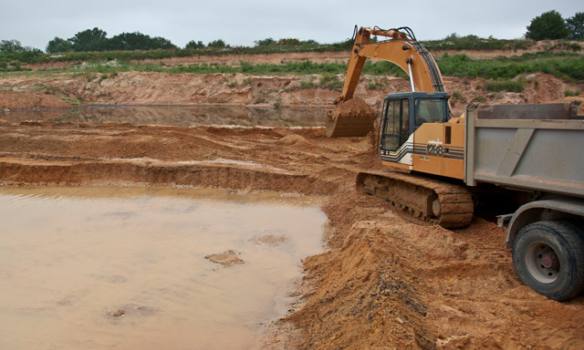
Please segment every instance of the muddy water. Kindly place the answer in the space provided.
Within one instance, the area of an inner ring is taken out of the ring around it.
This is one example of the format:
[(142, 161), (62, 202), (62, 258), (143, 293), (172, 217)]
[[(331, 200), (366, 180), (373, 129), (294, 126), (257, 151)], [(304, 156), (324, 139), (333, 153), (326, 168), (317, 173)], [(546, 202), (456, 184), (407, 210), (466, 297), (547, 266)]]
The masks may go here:
[(69, 123), (130, 123), (136, 125), (165, 125), (180, 126), (219, 125), (279, 127), (317, 127), (325, 125), (328, 107), (309, 106), (305, 107), (290, 107), (274, 108), (269, 106), (257, 107), (230, 105), (163, 106), (123, 106), (94, 105), (65, 109), (33, 110), (21, 110), (6, 112), (0, 110), (0, 117), (11, 122), (38, 121), (45, 121)]
[[(112, 189), (0, 189), (0, 349), (246, 349), (256, 347), (267, 324), (284, 315), (294, 298), (290, 296), (301, 274), (300, 262), (302, 258), (320, 251), (325, 217), (316, 204), (297, 201), (291, 204), (270, 196), (262, 198), (180, 191)], [(234, 250), (243, 263), (225, 266), (211, 262), (204, 256)]]

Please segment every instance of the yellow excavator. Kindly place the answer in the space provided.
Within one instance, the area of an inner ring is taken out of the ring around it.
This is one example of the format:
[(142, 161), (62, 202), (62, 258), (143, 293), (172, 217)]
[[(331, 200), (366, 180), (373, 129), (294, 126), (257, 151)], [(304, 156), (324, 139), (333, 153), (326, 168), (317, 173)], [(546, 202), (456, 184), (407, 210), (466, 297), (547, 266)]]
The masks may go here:
[[(380, 126), (379, 153), (384, 165), (396, 172), (361, 172), (357, 178), (357, 188), (365, 192), (384, 198), (391, 204), (417, 218), (451, 228), (465, 227), (473, 218), (473, 197), (464, 185), (406, 173), (422, 173), (460, 180), (464, 179), (464, 116), (456, 117), (451, 115), (447, 94), (444, 90), (441, 73), (433, 57), (416, 39), (411, 29), (407, 27), (388, 29), (362, 27), (355, 31), (353, 45), (341, 96), (336, 101), (337, 107), (327, 122), (327, 137), (365, 136), (374, 129), (375, 114), (364, 101), (354, 96), (365, 62), (369, 58), (386, 60), (400, 67), (409, 77), (411, 92), (392, 94), (385, 98)], [(373, 36), (388, 39), (379, 42), (371, 40)]]
[[(579, 107), (572, 103), (505, 105), (470, 105), (462, 116), (452, 116), (439, 68), (432, 56), (416, 39), (411, 29), (406, 27), (387, 30), (376, 27), (356, 30), (342, 95), (337, 99), (337, 107), (328, 120), (327, 133), (328, 137), (363, 136), (374, 130), (375, 121), (379, 120), (377, 151), (385, 170), (359, 172), (357, 176), (357, 189), (382, 198), (393, 206), (416, 218), (450, 228), (464, 227), (472, 221), (474, 209), (473, 196), (484, 202), (483, 196), (496, 194), (493, 208), (498, 209), (498, 224), (507, 229), (507, 246), (512, 249), (514, 268), (521, 280), (538, 292), (555, 300), (569, 300), (584, 291), (584, 164), (581, 153), (584, 148), (584, 116), (577, 115)], [(400, 67), (409, 77), (411, 91), (392, 94), (385, 97), (380, 119), (364, 101), (353, 96), (367, 58), (383, 59)], [(383, 37), (383, 41), (372, 40), (372, 36)]]

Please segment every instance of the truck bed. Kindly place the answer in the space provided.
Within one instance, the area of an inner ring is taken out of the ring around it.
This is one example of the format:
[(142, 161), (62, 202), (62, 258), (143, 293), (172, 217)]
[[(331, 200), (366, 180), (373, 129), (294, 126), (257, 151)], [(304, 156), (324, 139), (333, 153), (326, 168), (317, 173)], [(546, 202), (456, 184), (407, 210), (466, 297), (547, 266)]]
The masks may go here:
[(465, 182), (470, 186), (475, 186), (481, 183), (489, 183), (502, 186), (579, 197), (584, 197), (584, 119), (576, 115), (577, 108), (570, 104), (548, 104), (546, 105), (504, 105), (469, 108), (467, 112), (465, 150)]

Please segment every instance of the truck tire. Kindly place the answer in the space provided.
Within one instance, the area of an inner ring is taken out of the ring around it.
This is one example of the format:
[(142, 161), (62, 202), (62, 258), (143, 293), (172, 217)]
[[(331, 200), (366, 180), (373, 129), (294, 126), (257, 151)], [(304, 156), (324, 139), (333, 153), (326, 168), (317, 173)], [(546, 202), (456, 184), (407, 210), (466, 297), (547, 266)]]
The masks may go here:
[(584, 290), (584, 235), (578, 227), (568, 221), (540, 221), (521, 227), (513, 244), (513, 263), (516, 273), (523, 282), (539, 293), (555, 300), (562, 301), (568, 300), (577, 296)]

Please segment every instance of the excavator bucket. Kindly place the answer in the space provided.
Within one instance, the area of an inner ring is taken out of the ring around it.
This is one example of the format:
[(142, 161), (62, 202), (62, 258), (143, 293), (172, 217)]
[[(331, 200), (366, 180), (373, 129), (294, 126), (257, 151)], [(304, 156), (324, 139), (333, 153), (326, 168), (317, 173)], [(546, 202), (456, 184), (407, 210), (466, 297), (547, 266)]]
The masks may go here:
[(326, 133), (327, 137), (360, 137), (365, 136), (374, 129), (375, 113), (371, 107), (363, 100), (359, 98), (352, 98), (352, 99), (339, 103), (336, 108), (327, 120)]

